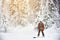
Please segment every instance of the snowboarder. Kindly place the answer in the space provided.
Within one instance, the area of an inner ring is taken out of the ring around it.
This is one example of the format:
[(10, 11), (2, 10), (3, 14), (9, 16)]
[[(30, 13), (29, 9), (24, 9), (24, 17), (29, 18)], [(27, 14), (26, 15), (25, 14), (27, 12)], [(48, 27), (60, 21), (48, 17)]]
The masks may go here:
[(41, 30), (43, 36), (44, 38), (44, 31), (43, 33), (44, 29), (44, 24), (41, 20), (38, 24), (38, 35), (37, 35), (39, 38), (40, 32)]

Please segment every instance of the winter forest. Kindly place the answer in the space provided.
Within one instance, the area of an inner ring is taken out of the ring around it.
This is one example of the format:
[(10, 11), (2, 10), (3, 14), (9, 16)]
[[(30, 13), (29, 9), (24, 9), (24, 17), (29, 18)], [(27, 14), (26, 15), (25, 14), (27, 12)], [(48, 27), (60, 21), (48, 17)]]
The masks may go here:
[[(0, 0), (0, 40), (60, 40), (60, 0)], [(34, 39), (33, 36), (37, 36), (37, 26), (40, 21), (42, 21), (44, 24), (44, 31), (45, 37), (41, 37), (41, 36), (38, 38)]]

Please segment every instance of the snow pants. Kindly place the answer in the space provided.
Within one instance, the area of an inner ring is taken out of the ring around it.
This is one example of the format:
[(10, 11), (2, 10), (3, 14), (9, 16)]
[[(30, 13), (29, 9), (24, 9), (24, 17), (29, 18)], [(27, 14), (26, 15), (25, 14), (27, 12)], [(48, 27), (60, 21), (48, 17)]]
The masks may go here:
[(40, 32), (41, 31), (43, 36), (44, 36), (44, 34), (43, 30), (39, 30), (38, 31), (38, 35), (37, 35), (39, 38)]

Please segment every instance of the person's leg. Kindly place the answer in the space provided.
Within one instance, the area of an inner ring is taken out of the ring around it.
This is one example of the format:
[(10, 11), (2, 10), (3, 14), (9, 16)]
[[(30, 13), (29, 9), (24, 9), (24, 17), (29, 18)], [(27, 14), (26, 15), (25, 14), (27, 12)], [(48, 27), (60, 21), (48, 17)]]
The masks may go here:
[(42, 30), (42, 34), (44, 37), (44, 32)]
[(38, 32), (38, 36), (37, 34), (38, 38), (40, 34), (40, 29)]

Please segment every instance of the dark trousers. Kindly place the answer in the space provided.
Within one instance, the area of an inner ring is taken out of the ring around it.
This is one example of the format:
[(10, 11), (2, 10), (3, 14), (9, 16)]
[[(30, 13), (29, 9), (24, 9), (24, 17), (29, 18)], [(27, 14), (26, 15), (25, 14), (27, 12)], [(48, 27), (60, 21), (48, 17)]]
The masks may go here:
[(38, 35), (37, 35), (39, 38), (40, 32), (41, 31), (43, 36), (44, 36), (44, 34), (43, 30), (40, 30), (38, 31)]

